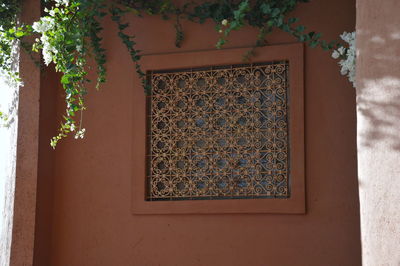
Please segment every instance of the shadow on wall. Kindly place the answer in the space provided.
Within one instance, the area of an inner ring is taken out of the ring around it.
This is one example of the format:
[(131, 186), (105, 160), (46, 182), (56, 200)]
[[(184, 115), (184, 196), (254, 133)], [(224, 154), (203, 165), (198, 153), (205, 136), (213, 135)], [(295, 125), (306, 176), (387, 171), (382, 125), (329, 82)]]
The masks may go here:
[[(377, 35), (368, 31), (357, 30), (357, 42), (367, 42), (357, 49), (358, 56), (361, 56), (365, 53), (370, 53), (367, 59), (373, 55), (373, 63), (369, 64), (370, 68), (361, 70), (365, 78), (361, 80), (357, 80), (357, 105), (358, 110), (364, 117), (358, 117), (359, 134), (360, 138), (358, 144), (368, 148), (373, 148), (378, 145), (382, 145), (391, 150), (400, 151), (400, 125), (399, 121), (400, 117), (400, 55), (398, 47), (400, 47), (400, 30), (393, 28), (383, 31), (382, 35)], [(388, 66), (393, 66), (390, 72), (387, 72)], [(368, 51), (362, 49), (364, 47), (369, 47)], [(388, 95), (393, 96), (388, 101)], [(360, 74), (360, 68), (356, 71)], [(390, 46), (386, 45), (390, 41)], [(362, 56), (360, 60), (365, 60)], [(368, 65), (363, 62), (363, 66)]]

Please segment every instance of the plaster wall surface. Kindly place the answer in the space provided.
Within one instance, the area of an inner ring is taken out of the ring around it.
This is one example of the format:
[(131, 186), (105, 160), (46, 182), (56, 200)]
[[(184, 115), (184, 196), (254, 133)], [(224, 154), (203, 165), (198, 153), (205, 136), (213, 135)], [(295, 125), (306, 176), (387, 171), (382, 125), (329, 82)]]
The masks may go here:
[[(133, 105), (142, 104), (145, 99), (142, 87), (134, 87), (136, 76), (128, 54), (116, 35), (116, 27), (109, 18), (105, 22), (104, 45), (108, 52), (108, 81), (99, 92), (91, 90), (87, 99), (88, 109), (83, 116), (87, 134), (84, 140), (65, 139), (61, 142), (55, 151), (51, 151), (47, 141), (43, 140), (39, 156), (39, 172), (51, 165), (51, 189), (38, 190), (38, 197), (53, 199), (41, 203), (42, 208), (50, 209), (51, 213), (38, 218), (49, 230), (36, 231), (36, 247), (43, 247), (34, 259), (43, 261), (35, 265), (114, 265), (118, 266), (133, 265), (280, 265), (345, 265), (353, 266), (361, 264), (356, 149), (355, 91), (344, 77), (340, 75), (338, 66), (328, 53), (318, 49), (305, 48), (305, 96), (306, 194), (307, 214), (301, 215), (253, 214), (173, 215), (133, 215), (131, 211), (132, 183), (132, 162), (139, 153), (131, 144), (135, 130), (145, 130), (132, 123)], [(158, 54), (183, 51), (212, 50), (219, 35), (214, 30), (213, 22), (202, 25), (184, 22), (185, 39), (180, 50), (174, 47), (174, 34), (173, 22), (166, 22), (157, 17), (130, 18), (140, 47), (145, 54)], [(355, 2), (346, 0), (332, 1), (313, 1), (307, 4), (300, 4), (294, 15), (309, 29), (324, 33), (326, 40), (336, 39), (344, 30), (350, 31), (354, 29), (355, 19)], [(253, 29), (248, 28), (232, 34), (228, 47), (251, 47), (258, 32)], [(271, 45), (297, 42), (285, 33), (277, 31), (267, 38)], [(53, 98), (57, 103), (60, 119), (64, 109), (62, 97), (57, 94)], [(55, 83), (42, 83), (42, 91), (49, 91)], [(41, 126), (46, 132), (51, 126), (43, 119)], [(55, 103), (48, 100), (42, 102), (42, 106), (47, 107)], [(58, 123), (53, 119), (49, 119), (48, 123)], [(52, 219), (42, 219), (48, 215)]]
[[(20, 66), (19, 70), (24, 84), (24, 88), (20, 90), (18, 104), (18, 131), (16, 153), (15, 184), (14, 205), (14, 209), (12, 225), (12, 238), (10, 260), (10, 265), (32, 265), (33, 261), (36, 205), (36, 198), (38, 162), (39, 112), (40, 72), (40, 68), (36, 66), (30, 56), (21, 50), (20, 57)], [(21, 15), (21, 22), (30, 24), (37, 19), (40, 13), (40, 2), (37, 0), (28, 0), (22, 2)]]
[[(0, 121), (0, 265), (3, 266), (9, 265), (11, 248), (12, 230), (12, 223), (14, 202), (16, 158), (18, 121), (18, 116), (17, 112), (19, 88), (18, 84), (9, 80), (4, 76), (0, 75), (0, 110), (4, 112), (9, 116), (7, 121)], [(16, 51), (16, 62), (18, 62), (18, 55), (19, 51)], [(18, 63), (14, 67), (18, 70)]]
[[(0, 133), (0, 266), (17, 265), (31, 265), (33, 261), (33, 252), (34, 224), (36, 204), (36, 172), (37, 168), (36, 161), (38, 153), (34, 146), (38, 144), (37, 138), (38, 134), (38, 124), (35, 124), (39, 117), (38, 109), (39, 105), (39, 68), (35, 66), (30, 57), (19, 49), (17, 43), (13, 50), (14, 70), (19, 72), (25, 86), (20, 89), (19, 84), (6, 78), (6, 75), (0, 75), (0, 109), (8, 115), (8, 119), (4, 124), (1, 120)], [(19, 19), (23, 22), (31, 23), (39, 13), (39, 2), (35, 0), (23, 1), (22, 12)]]
[(399, 69), (400, 59), (400, 19), (398, 15), (400, 8), (400, 2), (395, 0), (380, 2), (369, 0), (357, 1), (357, 110), (358, 164), (361, 218), (362, 248), (363, 265), (400, 265), (400, 193), (400, 171), (399, 167), (400, 159), (400, 140), (399, 136), (400, 128), (400, 73)]

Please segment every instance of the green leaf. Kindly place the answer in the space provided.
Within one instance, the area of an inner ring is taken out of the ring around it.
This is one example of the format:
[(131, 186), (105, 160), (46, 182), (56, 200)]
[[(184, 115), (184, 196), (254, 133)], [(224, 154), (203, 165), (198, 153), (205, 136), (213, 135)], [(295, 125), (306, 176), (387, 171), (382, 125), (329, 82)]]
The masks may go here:
[(277, 17), (280, 13), (280, 9), (279, 8), (275, 8), (272, 10), (271, 17)]
[(311, 48), (315, 48), (318, 44), (318, 41), (313, 41), (309, 43), (309, 45)]
[(271, 8), (269, 4), (267, 3), (262, 3), (260, 7), (261, 10), (264, 14), (269, 15), (271, 12)]
[(290, 32), (290, 28), (289, 25), (285, 24), (282, 26), (282, 30), (284, 30), (286, 32)]
[(300, 25), (296, 27), (296, 31), (299, 32), (303, 32), (305, 30), (305, 26), (301, 25)]
[(323, 35), (320, 33), (315, 33), (313, 37), (316, 41), (317, 40)]
[(64, 84), (68, 84), (70, 82), (69, 79), (69, 75), (63, 75), (61, 78), (61, 83)]

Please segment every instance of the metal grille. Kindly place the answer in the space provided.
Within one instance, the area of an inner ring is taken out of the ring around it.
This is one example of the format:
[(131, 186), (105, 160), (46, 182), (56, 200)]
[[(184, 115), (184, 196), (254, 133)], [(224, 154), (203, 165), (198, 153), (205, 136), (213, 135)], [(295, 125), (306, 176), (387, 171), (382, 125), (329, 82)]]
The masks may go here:
[(148, 73), (152, 88), (152, 94), (148, 98), (147, 200), (230, 199), (265, 198), (289, 198), (289, 165), (288, 120), (288, 61), (261, 64), (239, 65), (170, 71), (161, 71)]

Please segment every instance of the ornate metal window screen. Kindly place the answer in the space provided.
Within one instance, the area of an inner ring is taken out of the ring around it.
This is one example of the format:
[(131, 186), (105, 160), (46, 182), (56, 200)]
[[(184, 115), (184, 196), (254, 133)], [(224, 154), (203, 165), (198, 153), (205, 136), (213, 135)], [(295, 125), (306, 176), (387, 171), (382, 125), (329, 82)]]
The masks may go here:
[(235, 65), (168, 71), (149, 72), (148, 77), (152, 86), (152, 95), (148, 97), (147, 162), (147, 200), (243, 199), (256, 198), (288, 198), (290, 193), (289, 182), (288, 101), (288, 79), (289, 65), (287, 61), (278, 61), (259, 64)]

